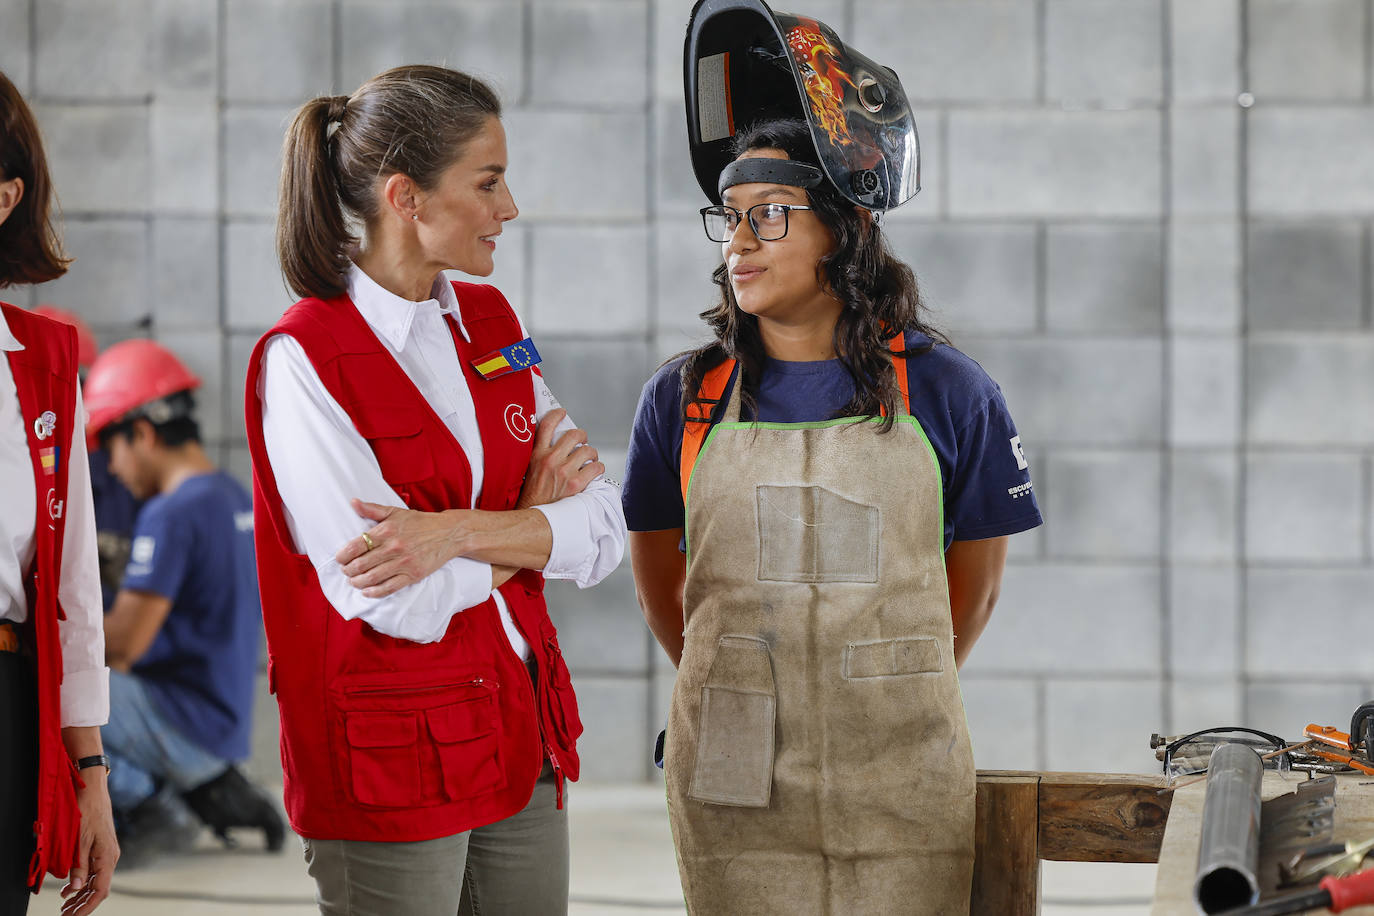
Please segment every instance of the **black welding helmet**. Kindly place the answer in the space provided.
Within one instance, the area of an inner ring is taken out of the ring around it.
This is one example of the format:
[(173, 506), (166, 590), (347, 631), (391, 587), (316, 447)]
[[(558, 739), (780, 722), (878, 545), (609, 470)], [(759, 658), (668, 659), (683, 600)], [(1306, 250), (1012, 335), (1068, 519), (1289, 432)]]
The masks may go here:
[(718, 180), (724, 167), (732, 160), (731, 141), (736, 131), (759, 121), (782, 117), (807, 121), (819, 160), (829, 181), (854, 204), (876, 211), (891, 210), (913, 197), (920, 189), (918, 137), (910, 105), (896, 73), (846, 46), (831, 28), (812, 18), (772, 10), (761, 0), (698, 0), (689, 19), (684, 58), (686, 109), (693, 168), (701, 188), (714, 203), (721, 203)]

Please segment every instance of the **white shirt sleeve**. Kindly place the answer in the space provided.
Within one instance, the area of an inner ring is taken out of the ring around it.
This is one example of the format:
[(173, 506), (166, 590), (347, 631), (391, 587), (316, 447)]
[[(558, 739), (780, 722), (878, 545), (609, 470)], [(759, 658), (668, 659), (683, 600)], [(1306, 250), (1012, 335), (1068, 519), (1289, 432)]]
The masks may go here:
[(344, 619), (359, 618), (386, 635), (422, 643), (436, 641), (444, 635), (453, 614), (485, 602), (491, 593), (491, 565), (466, 558), (451, 559), (430, 576), (383, 599), (367, 598), (347, 580), (333, 555), (348, 541), (374, 524), (354, 513), (350, 498), (401, 507), (405, 504), (386, 481), (372, 451), (344, 411), (324, 387), (299, 342), (280, 333), (267, 342), (257, 385), (262, 411), (264, 443), (292, 538), (314, 565), (324, 595)]
[(63, 662), (63, 680), (60, 690), (60, 719), (62, 727), (104, 725), (109, 719), (108, 671), (104, 659), (103, 613), (88, 453), (85, 442), (85, 411), (79, 390), (76, 401), (74, 429), (68, 462), (67, 498), (62, 509), (66, 519), (58, 596), (65, 615), (58, 623)]
[[(536, 508), (546, 516), (552, 532), (552, 545), (549, 559), (542, 573), (548, 578), (574, 580), (581, 589), (597, 584), (618, 566), (622, 559), (627, 538), (627, 528), (618, 486), (602, 475), (591, 482), (582, 492)], [(537, 419), (560, 406), (540, 374), (533, 373)], [(555, 429), (555, 438), (576, 425), (569, 415)]]

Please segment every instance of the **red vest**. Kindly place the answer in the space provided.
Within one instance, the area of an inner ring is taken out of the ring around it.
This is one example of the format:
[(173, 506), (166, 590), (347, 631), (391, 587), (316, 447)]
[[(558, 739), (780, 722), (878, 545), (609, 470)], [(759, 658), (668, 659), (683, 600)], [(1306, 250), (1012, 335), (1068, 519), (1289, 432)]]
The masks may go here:
[(58, 600), (70, 450), (75, 424), (75, 402), (78, 383), (76, 334), (73, 328), (1, 302), (6, 323), (25, 349), (8, 353), (32, 460), (37, 506), (35, 525), (35, 559), (26, 582), (29, 612), (24, 629), (24, 642), (32, 649), (36, 662), (38, 710), (38, 777), (36, 791), (35, 850), (29, 866), (29, 884), (36, 889), (46, 871), (61, 879), (75, 863), (80, 816), (74, 793), (78, 776), (61, 740), (60, 686), (64, 675), (57, 621), (65, 617)]
[[(442, 640), (424, 645), (384, 635), (360, 620), (344, 620), (323, 595), (311, 561), (293, 545), (264, 445), (257, 384), (265, 342), (275, 333), (287, 333), (300, 343), (322, 382), (370, 445), (386, 480), (412, 510), (435, 511), (471, 507), (472, 477), (467, 457), (446, 427), (345, 295), (329, 301), (306, 299), (291, 308), (253, 351), (247, 375), (246, 422), (253, 464), (257, 563), (269, 654), (269, 686), (280, 704), (285, 803), (293, 828), (305, 838), (421, 842), (502, 820), (527, 805), (545, 755), (552, 758), (559, 780), (579, 775), (575, 742), (582, 729), (570, 680), (544, 600), (542, 575), (525, 569), (499, 589), (539, 666), (538, 690), (505, 635), (494, 600), (454, 614)], [(518, 320), (494, 287), (454, 283), (471, 344), (448, 322), (474, 402), (484, 453), (484, 482), (477, 509), (507, 510), (517, 501), (532, 448), (529, 426), (508, 424), (507, 416), (531, 417), (535, 410), (532, 376), (526, 371), (483, 380), (470, 361), (521, 339)]]

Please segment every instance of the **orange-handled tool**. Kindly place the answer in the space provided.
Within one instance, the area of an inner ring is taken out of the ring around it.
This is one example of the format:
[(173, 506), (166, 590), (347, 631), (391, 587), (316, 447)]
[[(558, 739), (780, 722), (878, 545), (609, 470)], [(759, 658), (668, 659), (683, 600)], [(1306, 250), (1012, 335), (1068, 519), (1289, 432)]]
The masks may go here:
[(1327, 745), (1345, 750), (1351, 750), (1350, 736), (1346, 733), (1338, 731), (1334, 726), (1325, 726), (1314, 724), (1308, 724), (1304, 730), (1304, 736)]

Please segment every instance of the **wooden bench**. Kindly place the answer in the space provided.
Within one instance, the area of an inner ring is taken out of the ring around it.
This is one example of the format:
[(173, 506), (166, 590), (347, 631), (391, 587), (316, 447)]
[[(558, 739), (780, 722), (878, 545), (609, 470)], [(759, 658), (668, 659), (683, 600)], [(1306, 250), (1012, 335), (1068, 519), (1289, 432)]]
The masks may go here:
[(1080, 773), (1048, 773), (1017, 771), (978, 771), (974, 874), (971, 916), (1033, 916), (1039, 911), (1040, 861), (1057, 861), (1158, 863), (1173, 795), (1157, 793), (1165, 784), (1162, 776)]

